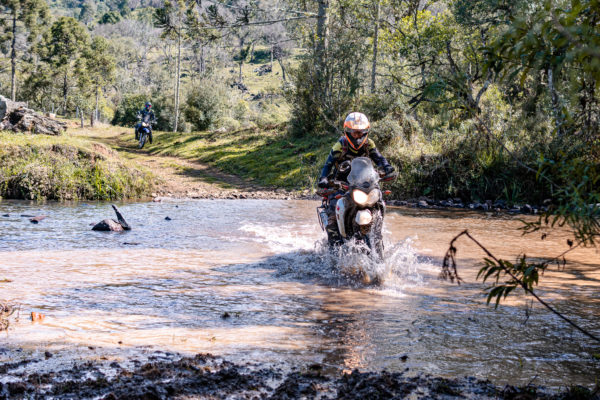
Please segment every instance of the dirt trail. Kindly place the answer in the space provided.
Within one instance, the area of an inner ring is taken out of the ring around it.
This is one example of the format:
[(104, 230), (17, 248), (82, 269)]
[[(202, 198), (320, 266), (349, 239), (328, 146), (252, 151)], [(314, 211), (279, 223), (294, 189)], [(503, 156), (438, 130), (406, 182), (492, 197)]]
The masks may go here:
[(132, 129), (127, 130), (119, 127), (102, 126), (94, 129), (69, 129), (70, 133), (103, 143), (118, 151), (122, 157), (131, 160), (136, 164), (149, 170), (158, 177), (160, 184), (153, 194), (154, 198), (166, 197), (185, 198), (243, 198), (274, 199), (307, 198), (309, 194), (301, 194), (290, 192), (284, 189), (267, 188), (244, 180), (236, 176), (224, 173), (203, 163), (177, 157), (152, 154), (146, 148), (139, 150), (134, 139)]

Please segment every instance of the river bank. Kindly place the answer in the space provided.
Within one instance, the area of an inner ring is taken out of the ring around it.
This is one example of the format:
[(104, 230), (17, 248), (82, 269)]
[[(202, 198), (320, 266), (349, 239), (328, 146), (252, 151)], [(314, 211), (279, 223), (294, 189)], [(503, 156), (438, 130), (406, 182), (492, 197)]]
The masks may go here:
[(188, 356), (165, 352), (153, 352), (143, 359), (128, 359), (121, 362), (107, 360), (95, 362), (75, 363), (65, 368), (48, 372), (31, 372), (31, 365), (51, 362), (53, 354), (45, 351), (44, 357), (23, 362), (0, 364), (4, 382), (0, 382), (0, 398), (21, 399), (50, 397), (60, 399), (70, 398), (111, 400), (116, 399), (166, 399), (170, 398), (251, 399), (295, 399), (308, 398), (331, 399), (385, 399), (400, 398), (423, 399), (494, 399), (595, 400), (600, 399), (597, 388), (592, 390), (579, 386), (573, 386), (558, 392), (550, 391), (534, 384), (518, 387), (510, 385), (498, 386), (490, 382), (473, 378), (446, 378), (411, 372), (409, 367), (400, 372), (379, 371), (367, 372), (356, 369), (345, 373), (328, 371), (326, 366), (316, 363), (301, 368), (265, 365), (259, 362), (237, 363), (206, 353)]
[[(0, 197), (17, 199), (54, 200), (94, 200), (178, 198), (209, 199), (319, 199), (315, 192), (315, 180), (331, 145), (331, 138), (324, 136), (292, 138), (282, 126), (248, 129), (231, 132), (216, 131), (212, 132), (180, 133), (155, 132), (155, 141), (139, 150), (130, 129), (116, 126), (98, 124), (93, 128), (87, 127), (81, 128), (70, 121), (67, 133), (58, 137), (4, 133), (0, 133), (0, 143), (3, 147), (0, 157)], [(401, 162), (399, 181), (384, 186), (392, 191), (387, 201), (389, 205), (425, 208), (451, 208), (498, 212), (533, 214), (546, 210), (545, 204), (530, 205), (513, 197), (509, 199), (499, 198), (476, 201), (470, 198), (435, 199), (430, 196), (414, 196), (409, 170), (419, 170), (419, 160)], [(426, 179), (418, 185), (428, 185)]]

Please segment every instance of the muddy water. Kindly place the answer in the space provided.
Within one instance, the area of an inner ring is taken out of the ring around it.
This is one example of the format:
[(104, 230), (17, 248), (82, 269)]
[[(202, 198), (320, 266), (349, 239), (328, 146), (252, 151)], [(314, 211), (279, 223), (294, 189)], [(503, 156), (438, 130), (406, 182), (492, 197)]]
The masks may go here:
[[(324, 236), (317, 223), (314, 201), (203, 200), (121, 204), (119, 208), (134, 230), (124, 233), (91, 232), (89, 225), (113, 214), (108, 204), (39, 205), (21, 202), (0, 202), (0, 230), (0, 281), (0, 299), (20, 304), (20, 316), (0, 338), (0, 362), (36, 358), (48, 351), (54, 355), (49, 362), (35, 364), (37, 368), (57, 368), (74, 360), (123, 359), (157, 350), (186, 353), (211, 352), (235, 361), (254, 361), (292, 367), (318, 362), (333, 370), (405, 370), (451, 377), (467, 375), (490, 379), (496, 383), (526, 384), (531, 382), (556, 388), (573, 384), (592, 385), (600, 375), (600, 361), (592, 355), (600, 352), (600, 347), (564, 325), (556, 316), (518, 296), (496, 309), (486, 306), (481, 283), (474, 281), (483, 254), (464, 239), (458, 243), (459, 270), (466, 283), (458, 286), (437, 279), (441, 259), (451, 238), (465, 228), (499, 256), (514, 259), (520, 252), (536, 258), (559, 254), (566, 249), (566, 235), (553, 235), (542, 242), (537, 235), (524, 238), (515, 230), (521, 223), (513, 218), (478, 213), (399, 209), (390, 209), (386, 222), (386, 262), (378, 265), (356, 256), (331, 257), (323, 248)], [(554, 269), (543, 276), (540, 294), (583, 326), (600, 336), (600, 254), (595, 249), (578, 249), (569, 254), (565, 270)], [(381, 287), (361, 286), (348, 274), (360, 266), (385, 279)], [(22, 214), (49, 216), (39, 224), (32, 224)], [(45, 320), (34, 323), (28, 318), (31, 311), (44, 313)]]

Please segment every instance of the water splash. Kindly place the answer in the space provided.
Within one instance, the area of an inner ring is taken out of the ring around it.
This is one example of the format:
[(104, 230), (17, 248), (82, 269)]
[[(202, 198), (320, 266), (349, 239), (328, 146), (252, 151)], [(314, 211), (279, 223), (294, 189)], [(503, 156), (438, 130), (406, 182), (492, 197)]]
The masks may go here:
[[(408, 238), (400, 242), (386, 242), (383, 260), (377, 260), (367, 252), (363, 244), (349, 241), (336, 251), (331, 251), (325, 237), (312, 225), (292, 226), (268, 226), (257, 224), (245, 224), (238, 229), (248, 234), (248, 240), (261, 243), (277, 254), (258, 264), (257, 267), (275, 270), (277, 276), (300, 280), (316, 280), (328, 285), (339, 286), (362, 286), (369, 285), (383, 290), (400, 291), (408, 286), (421, 285), (422, 279), (419, 270), (423, 261), (419, 259), (414, 244), (414, 239)], [(315, 236), (321, 236), (321, 239), (315, 240)]]

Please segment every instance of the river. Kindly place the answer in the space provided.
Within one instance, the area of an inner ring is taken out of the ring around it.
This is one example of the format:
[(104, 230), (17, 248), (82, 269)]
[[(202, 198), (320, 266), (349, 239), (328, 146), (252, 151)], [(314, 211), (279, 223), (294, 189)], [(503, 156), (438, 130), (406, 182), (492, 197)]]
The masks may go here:
[[(125, 233), (92, 232), (90, 224), (114, 215), (108, 203), (39, 204), (15, 201), (0, 201), (0, 259), (0, 293), (0, 299), (19, 306), (19, 317), (0, 337), (0, 362), (20, 360), (50, 351), (55, 355), (50, 362), (36, 368), (56, 368), (73, 360), (122, 359), (156, 350), (185, 353), (209, 352), (236, 361), (253, 361), (276, 365), (301, 366), (318, 361), (332, 370), (408, 370), (449, 377), (468, 375), (488, 379), (497, 384), (536, 384), (558, 389), (575, 383), (591, 387), (600, 375), (600, 346), (565, 325), (560, 319), (518, 293), (496, 308), (485, 305), (484, 284), (475, 280), (483, 253), (465, 239), (458, 241), (458, 269), (465, 282), (458, 285), (438, 279), (441, 260), (453, 236), (466, 229), (498, 256), (513, 260), (522, 252), (535, 259), (557, 255), (567, 249), (565, 233), (557, 233), (541, 241), (540, 235), (520, 236), (518, 217), (469, 212), (389, 208), (385, 224), (386, 262), (366, 265), (384, 279), (381, 286), (362, 285), (347, 273), (366, 261), (350, 257), (332, 258), (324, 248), (324, 235), (317, 223), (314, 201), (238, 200), (174, 200), (170, 201), (117, 204), (133, 230)], [(597, 249), (578, 249), (568, 254), (565, 269), (552, 268), (541, 278), (540, 295), (586, 328), (600, 336), (600, 254)], [(48, 215), (40, 224), (32, 224), (24, 215)], [(32, 311), (46, 315), (43, 321), (32, 322), (29, 316)]]

